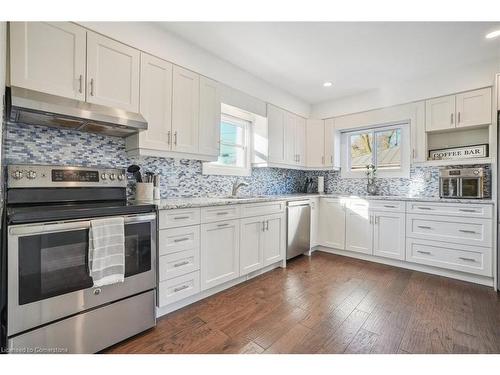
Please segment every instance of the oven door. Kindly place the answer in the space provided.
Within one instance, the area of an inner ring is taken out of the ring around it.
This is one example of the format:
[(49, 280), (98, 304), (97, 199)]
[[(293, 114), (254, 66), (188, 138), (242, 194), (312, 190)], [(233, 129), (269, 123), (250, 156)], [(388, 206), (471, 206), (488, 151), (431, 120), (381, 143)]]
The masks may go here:
[(483, 198), (483, 186), (481, 177), (473, 177), (469, 178), (464, 176), (461, 180), (461, 190), (460, 194), (462, 198)]
[(90, 220), (78, 221), (53, 222), (8, 226), (8, 337), (36, 327), (80, 312), (148, 290), (155, 289), (156, 251), (156, 214), (143, 214), (139, 215), (125, 216), (125, 282), (94, 288), (88, 267), (88, 248)]
[(440, 197), (443, 198), (458, 198), (460, 195), (460, 179), (455, 177), (444, 177), (440, 178)]

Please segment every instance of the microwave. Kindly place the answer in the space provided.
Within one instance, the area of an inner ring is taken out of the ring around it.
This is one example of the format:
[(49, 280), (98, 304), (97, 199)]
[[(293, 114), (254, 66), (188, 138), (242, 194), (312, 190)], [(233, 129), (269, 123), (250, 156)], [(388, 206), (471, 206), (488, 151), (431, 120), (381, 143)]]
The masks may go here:
[(471, 198), (473, 199), (484, 198), (484, 183), (485, 175), (484, 168), (462, 168), (460, 169), (441, 169), (439, 181), (440, 195), (441, 198)]

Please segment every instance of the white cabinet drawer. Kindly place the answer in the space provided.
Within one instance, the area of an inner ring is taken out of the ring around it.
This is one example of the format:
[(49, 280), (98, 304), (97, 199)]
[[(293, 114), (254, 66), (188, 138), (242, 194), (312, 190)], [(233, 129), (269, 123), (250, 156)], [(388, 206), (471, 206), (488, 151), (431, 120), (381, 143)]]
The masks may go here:
[(406, 249), (406, 260), (412, 262), (454, 270), (486, 276), (492, 276), (492, 265), (491, 261), (492, 255), (492, 248), (475, 247), (463, 245), (453, 244), (417, 239), (408, 238)]
[(187, 209), (163, 210), (159, 210), (159, 229), (178, 227), (200, 224), (200, 208), (189, 208)]
[(459, 217), (409, 214), (407, 217), (407, 236), (417, 238), (477, 246), (492, 247), (492, 222), (488, 219), (465, 218)]
[(225, 206), (211, 207), (201, 208), (201, 223), (207, 223), (227, 220), (238, 219), (240, 216), (240, 205), (229, 205)]
[(241, 217), (261, 216), (275, 214), (284, 212), (285, 208), (285, 202), (281, 201), (279, 202), (266, 202), (249, 204), (245, 204), (241, 206)]
[(485, 218), (492, 218), (493, 209), (492, 205), (482, 204), (436, 203), (414, 202), (407, 202), (407, 213), (438, 215)]
[(403, 201), (397, 201), (375, 200), (371, 200), (370, 203), (370, 209), (378, 211), (391, 212), (405, 212), (405, 202)]
[(200, 244), (200, 225), (184, 227), (177, 228), (159, 230), (159, 254), (160, 256), (173, 253), (180, 251), (199, 248)]
[(197, 271), (192, 273), (177, 277), (169, 280), (163, 281), (159, 283), (159, 306), (161, 307), (178, 301), (196, 294), (200, 292), (200, 272)]
[(159, 282), (176, 277), (199, 270), (200, 266), (200, 252), (199, 247), (195, 249), (185, 250), (170, 254), (160, 256), (159, 261)]

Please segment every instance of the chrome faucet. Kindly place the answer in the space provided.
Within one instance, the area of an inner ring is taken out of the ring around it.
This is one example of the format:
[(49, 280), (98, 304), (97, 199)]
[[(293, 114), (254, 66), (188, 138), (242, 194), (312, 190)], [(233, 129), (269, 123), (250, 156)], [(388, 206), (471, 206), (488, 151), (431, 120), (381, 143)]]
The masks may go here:
[(232, 189), (232, 196), (234, 197), (236, 196), (239, 189), (240, 188), (245, 186), (249, 186), (249, 184), (248, 183), (235, 181), (233, 184)]

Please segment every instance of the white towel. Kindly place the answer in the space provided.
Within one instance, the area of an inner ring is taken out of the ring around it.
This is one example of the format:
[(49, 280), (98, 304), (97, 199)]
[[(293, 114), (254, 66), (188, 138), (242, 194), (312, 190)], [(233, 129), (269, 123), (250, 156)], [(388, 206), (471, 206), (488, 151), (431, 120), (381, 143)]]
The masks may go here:
[(124, 217), (111, 218), (91, 220), (89, 234), (89, 271), (94, 283), (94, 287), (98, 287), (112, 284), (124, 281), (125, 267), (125, 252)]

